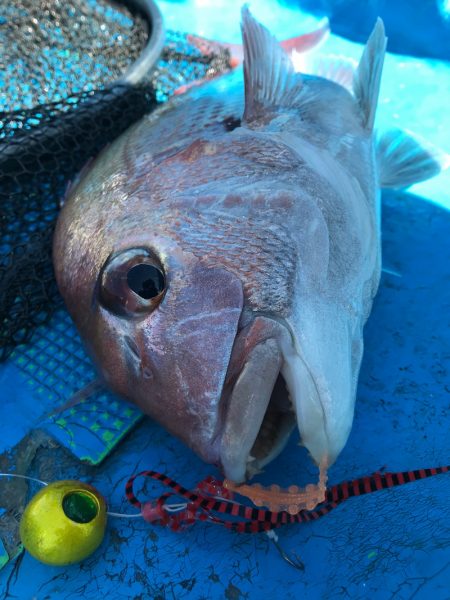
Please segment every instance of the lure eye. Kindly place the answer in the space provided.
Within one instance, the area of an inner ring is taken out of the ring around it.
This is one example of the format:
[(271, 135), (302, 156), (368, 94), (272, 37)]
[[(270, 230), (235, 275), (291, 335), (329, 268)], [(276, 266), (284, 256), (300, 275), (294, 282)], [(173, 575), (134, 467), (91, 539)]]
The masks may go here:
[(130, 316), (151, 312), (157, 307), (164, 295), (166, 287), (166, 280), (163, 268), (156, 256), (147, 249), (135, 248), (111, 256), (103, 267), (100, 284), (100, 303), (109, 310), (119, 315)]

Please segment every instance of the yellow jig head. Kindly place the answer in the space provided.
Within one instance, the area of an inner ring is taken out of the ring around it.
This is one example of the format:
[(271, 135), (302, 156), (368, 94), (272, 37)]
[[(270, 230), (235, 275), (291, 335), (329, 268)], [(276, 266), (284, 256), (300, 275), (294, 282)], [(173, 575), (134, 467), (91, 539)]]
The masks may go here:
[(60, 566), (78, 562), (86, 558), (98, 548), (104, 537), (107, 517), (105, 500), (95, 488), (87, 484), (74, 480), (65, 480), (52, 483), (41, 490), (31, 499), (24, 512), (20, 524), (20, 535), (23, 545), (30, 554), (43, 563)]

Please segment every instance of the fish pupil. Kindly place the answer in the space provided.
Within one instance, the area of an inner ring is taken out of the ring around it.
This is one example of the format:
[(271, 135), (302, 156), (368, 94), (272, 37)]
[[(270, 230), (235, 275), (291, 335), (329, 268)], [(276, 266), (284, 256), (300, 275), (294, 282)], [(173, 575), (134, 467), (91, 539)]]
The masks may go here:
[(157, 267), (147, 264), (137, 264), (128, 271), (127, 278), (127, 282), (131, 290), (144, 299), (149, 299), (153, 298), (161, 293), (165, 286), (164, 275)]

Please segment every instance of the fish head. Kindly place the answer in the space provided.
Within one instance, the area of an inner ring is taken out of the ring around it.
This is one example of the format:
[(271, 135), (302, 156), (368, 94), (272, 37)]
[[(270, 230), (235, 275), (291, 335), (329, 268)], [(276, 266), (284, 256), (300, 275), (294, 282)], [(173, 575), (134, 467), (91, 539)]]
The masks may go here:
[[(65, 203), (58, 220), (54, 244), (54, 264), (60, 290), (77, 327), (106, 384), (118, 394), (136, 404), (208, 462), (218, 464), (229, 478), (240, 482), (280, 452), (295, 424), (295, 413), (282, 377), (283, 347), (291, 345), (291, 335), (286, 319), (294, 302), (297, 240), (288, 226), (255, 217), (255, 208), (275, 213), (282, 207), (289, 211), (296, 196), (289, 186), (268, 192), (266, 182), (262, 186), (246, 185), (238, 173), (244, 174), (255, 153), (248, 150), (248, 138), (189, 144), (186, 150), (151, 164), (140, 150), (145, 129), (137, 127), (108, 148), (91, 166)], [(267, 167), (266, 148), (262, 143), (260, 171), (253, 176), (256, 182)], [(214, 179), (221, 168), (230, 185), (216, 185)]]
[[(59, 287), (78, 329), (110, 389), (134, 403), (195, 451), (203, 460), (218, 465), (231, 480), (242, 481), (259, 470), (281, 451), (298, 421), (302, 439), (316, 461), (335, 458), (345, 442), (352, 419), (354, 394), (362, 347), (362, 328), (358, 300), (362, 252), (353, 253), (345, 238), (353, 213), (343, 212), (339, 232), (325, 217), (306, 191), (299, 191), (293, 179), (294, 152), (271, 140), (264, 142), (244, 130), (222, 140), (197, 142), (152, 166), (139, 150), (146, 129), (137, 128), (98, 158), (62, 208), (55, 237), (54, 260)], [(330, 274), (330, 246), (335, 260), (353, 261), (343, 280), (341, 268)], [(354, 297), (355, 312), (348, 309), (349, 297)], [(301, 216), (302, 228), (290, 225)]]

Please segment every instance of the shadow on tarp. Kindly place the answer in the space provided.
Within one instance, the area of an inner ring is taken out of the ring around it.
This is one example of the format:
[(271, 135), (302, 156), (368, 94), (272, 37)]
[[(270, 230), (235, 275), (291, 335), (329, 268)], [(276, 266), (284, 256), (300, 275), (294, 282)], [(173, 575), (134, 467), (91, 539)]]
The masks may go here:
[(388, 52), (446, 60), (450, 60), (450, 5), (446, 0), (373, 0), (364, 2), (360, 0), (280, 0), (285, 4), (298, 7), (317, 16), (328, 16), (332, 33), (360, 43), (365, 43), (373, 28), (375, 21), (379, 16), (383, 19), (388, 39)]
[[(210, 524), (198, 524), (180, 534), (152, 526), (139, 519), (110, 519), (104, 544), (94, 555), (81, 564), (65, 568), (43, 566), (28, 555), (0, 572), (0, 595), (22, 598), (98, 598), (99, 593), (115, 598), (224, 598), (231, 599), (268, 597), (299, 598), (447, 598), (450, 563), (450, 476), (443, 475), (348, 501), (319, 521), (280, 530), (280, 542), (286, 551), (299, 553), (306, 566), (304, 574), (284, 563), (264, 535), (237, 535)], [(394, 471), (449, 464), (450, 383), (447, 371), (450, 357), (450, 212), (410, 194), (385, 194), (384, 198), (383, 229), (384, 265), (401, 276), (384, 273), (379, 293), (365, 333), (366, 348), (360, 381), (354, 426), (348, 444), (330, 474), (332, 484), (385, 468)], [(90, 480), (108, 499), (113, 510), (134, 511), (124, 500), (124, 485), (130, 474), (146, 468), (161, 470), (188, 487), (214, 471), (153, 422), (146, 418), (99, 467), (89, 469)], [(294, 436), (288, 447), (258, 480), (285, 485), (304, 482), (315, 476), (304, 449), (297, 447), (298, 436)], [(147, 485), (146, 494), (149, 499), (163, 492), (156, 482)], [(38, 463), (34, 474), (43, 474)], [(55, 476), (64, 477), (55, 465)]]

